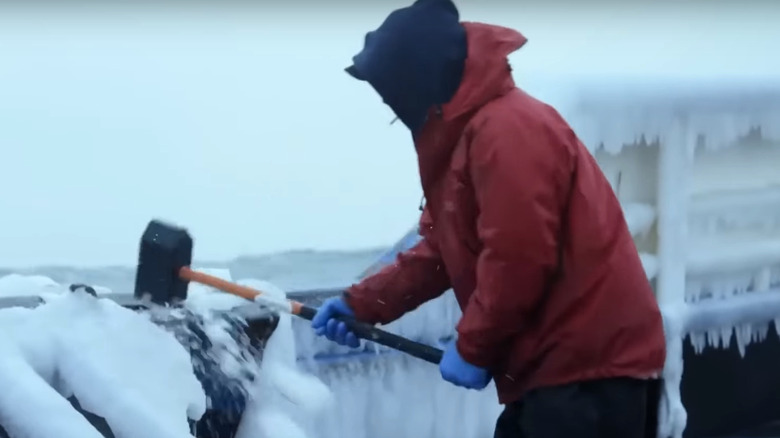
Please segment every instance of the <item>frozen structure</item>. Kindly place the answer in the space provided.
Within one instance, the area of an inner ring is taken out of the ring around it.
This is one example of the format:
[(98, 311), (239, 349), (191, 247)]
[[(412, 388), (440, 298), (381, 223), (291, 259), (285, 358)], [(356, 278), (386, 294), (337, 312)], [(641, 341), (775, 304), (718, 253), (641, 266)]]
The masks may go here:
[[(280, 315), (272, 333), (263, 346), (262, 362), (245, 358), (246, 346), (236, 336), (229, 319), (219, 318), (219, 311), (234, 311), (246, 301), (193, 284), (184, 308), (172, 310), (132, 308), (131, 299), (98, 287), (69, 288), (46, 277), (13, 274), (0, 278), (0, 386), (0, 438), (105, 438), (194, 437), (308, 438), (313, 436), (299, 418), (316, 419), (319, 412), (332, 401), (331, 392), (316, 377), (300, 372), (296, 364), (295, 344), (289, 315)], [(205, 343), (192, 348), (192, 329), (181, 321), (192, 321), (191, 315), (199, 315), (198, 336), (208, 337), (210, 355), (201, 357)], [(286, 293), (259, 279), (239, 282), (283, 299)], [(240, 385), (248, 395), (239, 402), (227, 383)], [(237, 415), (229, 418), (234, 424), (225, 424), (222, 410), (235, 409)], [(211, 274), (230, 280), (230, 273), (225, 270), (205, 270)]]
[[(668, 357), (658, 404), (658, 438), (712, 436), (731, 433), (780, 418), (770, 407), (780, 401), (776, 395), (757, 395), (755, 383), (748, 391), (740, 379), (763, 379), (763, 394), (780, 394), (780, 383), (770, 371), (780, 365), (780, 343), (776, 337), (780, 321), (780, 82), (732, 81), (651, 81), (632, 82), (603, 80), (597, 82), (558, 80), (555, 87), (546, 88), (529, 80), (527, 89), (559, 109), (597, 159), (620, 200), (648, 276), (664, 313), (668, 343)], [(319, 437), (367, 438), (437, 436), (472, 438), (490, 436), (499, 409), (493, 387), (481, 392), (459, 390), (441, 381), (436, 367), (371, 346), (356, 354), (314, 338), (304, 322), (295, 328), (302, 360), (336, 392), (336, 420), (319, 428)], [(387, 329), (433, 345), (451, 336), (460, 313), (450, 292), (390, 325)], [(415, 228), (364, 274), (371, 274), (418, 240)], [(773, 353), (751, 359), (750, 345), (774, 345)], [(733, 392), (706, 392), (719, 385)], [(329, 293), (323, 292), (308, 299), (316, 301)], [(762, 369), (766, 376), (755, 376)]]
[[(758, 83), (754, 81), (691, 81), (665, 84), (613, 84), (609, 89), (588, 87), (567, 117), (593, 152), (623, 205), (629, 224), (640, 224), (634, 239), (654, 282), (657, 298), (665, 316), (668, 351), (659, 416), (658, 437), (681, 437), (690, 419), (686, 436), (737, 432), (731, 428), (754, 426), (749, 420), (742, 425), (736, 418), (730, 425), (713, 418), (730, 414), (704, 411), (698, 404), (704, 394), (680, 393), (684, 370), (686, 380), (695, 379), (700, 368), (688, 366), (694, 361), (684, 361), (684, 346), (701, 355), (706, 347), (736, 348), (743, 357), (749, 343), (765, 341), (771, 323), (780, 319), (780, 171), (780, 83)], [(709, 385), (728, 384), (727, 378), (738, 379), (735, 373)], [(701, 416), (688, 418), (686, 408), (692, 408)], [(702, 366), (714, 367), (717, 357)], [(776, 416), (752, 421), (778, 420)]]

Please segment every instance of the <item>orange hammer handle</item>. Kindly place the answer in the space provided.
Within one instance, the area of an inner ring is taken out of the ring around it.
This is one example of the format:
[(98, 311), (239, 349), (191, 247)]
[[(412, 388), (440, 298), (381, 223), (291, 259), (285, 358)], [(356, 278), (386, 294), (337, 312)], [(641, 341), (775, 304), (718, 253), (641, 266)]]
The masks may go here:
[[(233, 295), (252, 301), (258, 296), (263, 294), (262, 291), (235, 283), (207, 274), (201, 272), (195, 271), (190, 268), (185, 266), (180, 269), (179, 273), (179, 277), (183, 280), (208, 286)], [(304, 305), (294, 301), (289, 301), (291, 305), (292, 314), (298, 315)]]

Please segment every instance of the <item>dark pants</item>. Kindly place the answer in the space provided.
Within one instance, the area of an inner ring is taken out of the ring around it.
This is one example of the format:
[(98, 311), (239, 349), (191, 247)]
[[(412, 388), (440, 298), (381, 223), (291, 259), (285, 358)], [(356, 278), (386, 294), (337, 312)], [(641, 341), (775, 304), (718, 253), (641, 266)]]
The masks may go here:
[(658, 382), (624, 378), (591, 381), (538, 389), (530, 392), (521, 400), (506, 406), (497, 423), (494, 438), (643, 438), (655, 428), (647, 422), (655, 421), (654, 411), (657, 405), (654, 395), (654, 386)]

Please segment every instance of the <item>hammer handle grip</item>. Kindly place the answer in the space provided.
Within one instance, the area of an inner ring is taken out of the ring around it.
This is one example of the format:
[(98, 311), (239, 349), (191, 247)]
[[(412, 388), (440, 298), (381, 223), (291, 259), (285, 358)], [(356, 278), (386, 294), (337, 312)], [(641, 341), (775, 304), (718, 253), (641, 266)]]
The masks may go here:
[[(345, 317), (337, 317), (336, 319), (345, 323), (349, 330), (353, 332), (358, 338), (364, 339), (390, 348), (410, 355), (436, 365), (440, 363), (443, 355), (443, 351), (425, 344), (413, 341), (395, 334), (379, 329), (370, 324), (358, 321), (353, 318)], [(302, 305), (296, 314), (301, 317), (311, 321), (318, 310), (313, 307)]]

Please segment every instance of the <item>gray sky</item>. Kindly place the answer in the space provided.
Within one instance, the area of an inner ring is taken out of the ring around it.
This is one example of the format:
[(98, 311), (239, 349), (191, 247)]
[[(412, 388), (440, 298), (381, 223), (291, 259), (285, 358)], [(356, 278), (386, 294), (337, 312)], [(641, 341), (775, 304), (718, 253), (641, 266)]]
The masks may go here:
[[(294, 248), (349, 249), (391, 244), (417, 219), (421, 192), (410, 135), (401, 124), (388, 125), (393, 116), (367, 85), (350, 79), (342, 70), (361, 46), (364, 33), (376, 27), (390, 9), (409, 3), (392, 0), (375, 9), (338, 7), (293, 13), (260, 6), (255, 8), (122, 10), (70, 9), (0, 12), (0, 266), (22, 266), (54, 263), (80, 266), (135, 263), (139, 236), (149, 218), (160, 217), (188, 226), (196, 239), (196, 257), (215, 260)], [(779, 7), (767, 2), (729, 6), (712, 0), (704, 10), (698, 1), (652, 9), (643, 2), (581, 5), (549, 3), (547, 8), (524, 6), (522, 2), (473, 0), (459, 2), (463, 19), (495, 22), (519, 29), (531, 42), (513, 58), (520, 86), (524, 77), (543, 78), (548, 73), (571, 75), (778, 75)], [(527, 87), (542, 98), (553, 97), (555, 85)]]

